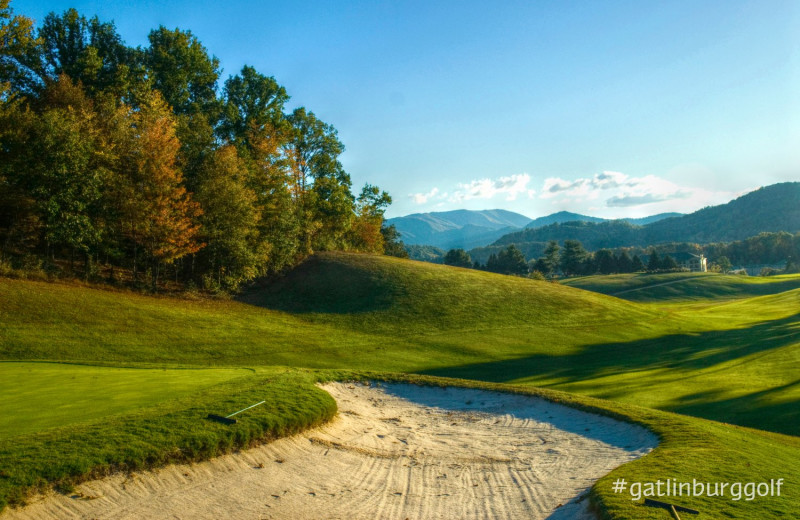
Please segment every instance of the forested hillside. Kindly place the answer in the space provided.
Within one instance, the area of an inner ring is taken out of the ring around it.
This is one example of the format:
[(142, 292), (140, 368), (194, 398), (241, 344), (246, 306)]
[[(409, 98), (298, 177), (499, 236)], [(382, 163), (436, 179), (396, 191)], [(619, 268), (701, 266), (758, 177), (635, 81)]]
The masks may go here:
[(644, 247), (667, 242), (707, 243), (743, 240), (763, 232), (800, 232), (800, 182), (774, 184), (747, 194), (726, 204), (705, 208), (688, 215), (664, 219), (641, 226), (622, 220), (599, 222), (576, 221), (552, 224), (537, 228), (530, 228), (506, 235), (496, 241), (492, 246), (503, 246), (515, 244), (524, 251), (539, 252), (548, 241), (579, 240), (589, 250), (635, 246)]
[(37, 28), (30, 19), (13, 12), (7, 0), (0, 0), (0, 265), (4, 270), (18, 268), (114, 279), (124, 273), (136, 283), (146, 283), (156, 288), (163, 277), (213, 288), (235, 288), (243, 282), (292, 265), (315, 250), (384, 251), (383, 212), (392, 199), (378, 188), (366, 184), (357, 196), (351, 190), (351, 179), (338, 159), (344, 148), (335, 128), (304, 107), (286, 110), (289, 94), (275, 79), (248, 66), (222, 82), (220, 63), (189, 30), (157, 28), (148, 33), (148, 46), (132, 48), (124, 43), (113, 24), (84, 16), (73, 10), (48, 15)]
[[(557, 223), (563, 223), (576, 221), (597, 223), (615, 220), (589, 216), (565, 211), (561, 211), (546, 216), (537, 218), (533, 220), (524, 227), (529, 228), (538, 228)], [(644, 225), (668, 218), (682, 216), (681, 213), (663, 213), (641, 218), (629, 218), (617, 219), (622, 221), (637, 225)]]

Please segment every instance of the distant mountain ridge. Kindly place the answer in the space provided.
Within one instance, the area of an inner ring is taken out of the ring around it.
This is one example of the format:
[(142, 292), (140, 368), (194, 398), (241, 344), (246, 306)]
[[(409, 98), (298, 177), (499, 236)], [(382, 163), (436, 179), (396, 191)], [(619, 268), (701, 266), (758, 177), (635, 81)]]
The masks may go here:
[(583, 215), (566, 211), (562, 211), (545, 216), (537, 218), (528, 223), (525, 227), (532, 229), (543, 227), (553, 224), (573, 221), (592, 222), (601, 222), (606, 220), (602, 218)]
[(394, 225), (401, 234), (401, 239), (408, 245), (430, 245), (445, 249), (458, 247), (471, 248), (491, 243), (506, 234), (523, 227), (532, 220), (524, 215), (501, 209), (475, 211), (469, 210), (456, 210), (443, 212), (421, 213), (387, 219), (387, 225)]
[(618, 220), (624, 221), (636, 225), (644, 225), (668, 218), (683, 216), (683, 213), (663, 213), (641, 218), (608, 219), (590, 216), (565, 211), (561, 211), (547, 216), (534, 219), (525, 226), (527, 228), (538, 228), (557, 223), (576, 222), (588, 222), (597, 223)]
[[(387, 219), (387, 225), (394, 225), (401, 234), (401, 239), (408, 245), (431, 245), (445, 250), (455, 248), (470, 249), (488, 245), (508, 234), (523, 229), (540, 228), (551, 224), (575, 221), (599, 223), (610, 220), (563, 211), (532, 220), (522, 214), (500, 209), (475, 211), (471, 210), (457, 210), (442, 212), (419, 213)], [(680, 216), (680, 213), (665, 213), (639, 219), (622, 219), (635, 224), (643, 224), (674, 216)]]
[(541, 251), (546, 241), (555, 240), (562, 242), (567, 239), (580, 240), (588, 250), (633, 246), (645, 246), (669, 242), (689, 242), (701, 244), (742, 240), (763, 232), (800, 232), (800, 182), (787, 182), (764, 187), (744, 195), (726, 204), (704, 208), (688, 215), (661, 219), (644, 225), (637, 225), (627, 221), (588, 222), (584, 221), (557, 222), (538, 228), (529, 227), (503, 236), (486, 249), (503, 247), (513, 243), (525, 252)]

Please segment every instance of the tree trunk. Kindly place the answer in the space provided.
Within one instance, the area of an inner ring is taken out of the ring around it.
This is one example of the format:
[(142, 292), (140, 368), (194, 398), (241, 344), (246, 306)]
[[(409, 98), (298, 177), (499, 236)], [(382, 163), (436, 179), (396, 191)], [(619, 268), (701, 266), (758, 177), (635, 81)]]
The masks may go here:
[(137, 245), (135, 241), (134, 240), (133, 249), (133, 274), (132, 272), (133, 280), (134, 284), (136, 284), (138, 280), (137, 261)]
[(152, 281), (152, 289), (153, 293), (157, 293), (157, 289), (159, 270), (159, 262), (155, 259), (153, 264)]

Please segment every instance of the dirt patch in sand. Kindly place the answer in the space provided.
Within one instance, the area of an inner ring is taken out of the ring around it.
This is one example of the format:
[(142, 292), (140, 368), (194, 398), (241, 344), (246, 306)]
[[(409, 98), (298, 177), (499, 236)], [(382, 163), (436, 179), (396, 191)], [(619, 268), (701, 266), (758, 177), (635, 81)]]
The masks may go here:
[(428, 387), (405, 384), (360, 384), (330, 383), (322, 386), (338, 401), (339, 415), (325, 426), (256, 448), (193, 465), (173, 465), (156, 471), (114, 476), (81, 484), (73, 495), (49, 494), (22, 509), (4, 511), (1, 520), (54, 518), (65, 519), (367, 519), (480, 518), (571, 519), (592, 518), (585, 496), (594, 481), (616, 467), (647, 453), (658, 443), (654, 435), (639, 427), (530, 397), (469, 389)]

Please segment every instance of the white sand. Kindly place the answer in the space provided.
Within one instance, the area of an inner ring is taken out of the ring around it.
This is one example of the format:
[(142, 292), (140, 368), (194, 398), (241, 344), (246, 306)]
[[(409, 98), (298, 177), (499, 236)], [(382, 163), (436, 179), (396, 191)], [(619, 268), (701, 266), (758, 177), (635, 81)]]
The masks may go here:
[(371, 385), (332, 383), (323, 386), (339, 403), (339, 417), (323, 427), (247, 451), (192, 465), (175, 465), (151, 472), (115, 476), (82, 484), (71, 497), (52, 493), (24, 508), (0, 514), (0, 520), (57, 518), (62, 519), (368, 519), (479, 518), (570, 519), (593, 518), (584, 499), (594, 481), (619, 465), (648, 453), (658, 440), (645, 429), (530, 397), (456, 388), (445, 389), (403, 384)]

